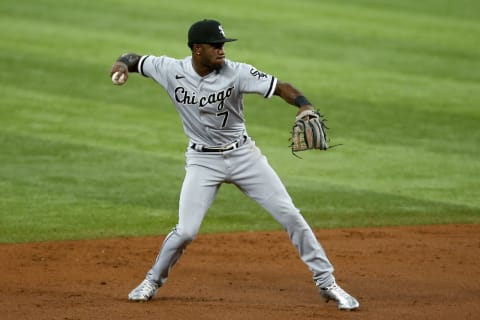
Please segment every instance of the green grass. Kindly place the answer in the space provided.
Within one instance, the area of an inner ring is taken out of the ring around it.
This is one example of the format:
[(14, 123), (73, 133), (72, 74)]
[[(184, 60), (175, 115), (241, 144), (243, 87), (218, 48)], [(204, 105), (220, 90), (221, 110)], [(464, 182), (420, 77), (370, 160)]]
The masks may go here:
[[(226, 46), (228, 58), (250, 63), (295, 85), (327, 115), (332, 143), (343, 145), (327, 152), (301, 153), (303, 160), (291, 156), (287, 144), (295, 110), (277, 98), (265, 100), (258, 96), (245, 96), (247, 124), (249, 131), (284, 181), (296, 204), (314, 228), (457, 223), (480, 223), (480, 186), (477, 179), (480, 168), (480, 42), (480, 3), (473, 1), (389, 1), (385, 0), (341, 1), (223, 1), (221, 6), (216, 2), (183, 1), (178, 6), (166, 1), (141, 0), (136, 2), (107, 0), (87, 1), (22, 0), (0, 2), (0, 96), (0, 243), (163, 234), (175, 225), (178, 196), (184, 173), (184, 153), (187, 141), (176, 113), (165, 93), (153, 81), (134, 75), (125, 87), (112, 86), (109, 77), (110, 67), (118, 56), (126, 51), (180, 57), (190, 54), (186, 45), (186, 31), (191, 23), (206, 16), (222, 20), (228, 36), (241, 39)], [(224, 185), (203, 224), (201, 232), (215, 232), (280, 229), (278, 224), (256, 204), (231, 185)]]

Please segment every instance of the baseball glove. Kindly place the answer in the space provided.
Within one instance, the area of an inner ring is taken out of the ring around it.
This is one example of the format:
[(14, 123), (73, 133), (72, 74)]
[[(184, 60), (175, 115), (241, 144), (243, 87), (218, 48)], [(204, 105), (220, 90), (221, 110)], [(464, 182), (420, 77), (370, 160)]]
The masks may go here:
[(295, 152), (313, 149), (327, 150), (329, 147), (327, 140), (326, 129), (328, 129), (325, 125), (321, 115), (318, 111), (312, 110), (305, 110), (298, 114), (291, 133), (291, 145), (292, 153), (295, 154)]

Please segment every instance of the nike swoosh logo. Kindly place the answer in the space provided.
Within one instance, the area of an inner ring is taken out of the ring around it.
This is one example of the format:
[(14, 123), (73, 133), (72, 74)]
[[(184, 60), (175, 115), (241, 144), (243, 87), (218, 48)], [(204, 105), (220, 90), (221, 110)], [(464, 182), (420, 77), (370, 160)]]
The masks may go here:
[(186, 77), (182, 75), (176, 75), (175, 77), (178, 81), (178, 79), (182, 79)]

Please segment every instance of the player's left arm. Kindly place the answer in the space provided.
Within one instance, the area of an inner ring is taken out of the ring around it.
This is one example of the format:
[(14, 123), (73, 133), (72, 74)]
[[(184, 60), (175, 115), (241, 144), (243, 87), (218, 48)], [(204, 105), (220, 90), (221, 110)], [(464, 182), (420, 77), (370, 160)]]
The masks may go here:
[(305, 110), (313, 110), (314, 108), (312, 104), (299, 90), (289, 83), (285, 82), (282, 82), (278, 80), (275, 88), (274, 95), (281, 97), (284, 101), (291, 105), (299, 107), (299, 113)]
[(315, 110), (311, 102), (297, 89), (292, 85), (288, 83), (278, 81), (274, 93), (274, 94), (280, 97), (286, 102), (299, 108), (296, 117), (294, 125), (291, 132), (291, 148), (293, 153), (304, 150), (313, 149), (327, 150), (329, 147), (326, 131), (327, 127), (325, 125), (321, 114)]

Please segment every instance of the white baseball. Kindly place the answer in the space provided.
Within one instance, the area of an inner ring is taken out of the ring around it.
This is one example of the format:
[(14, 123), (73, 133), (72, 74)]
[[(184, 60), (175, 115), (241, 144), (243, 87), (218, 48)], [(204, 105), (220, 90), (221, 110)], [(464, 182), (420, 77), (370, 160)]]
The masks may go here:
[(113, 84), (118, 85), (123, 85), (125, 82), (125, 74), (123, 73), (120, 74), (120, 72), (115, 72), (112, 76), (112, 80)]

